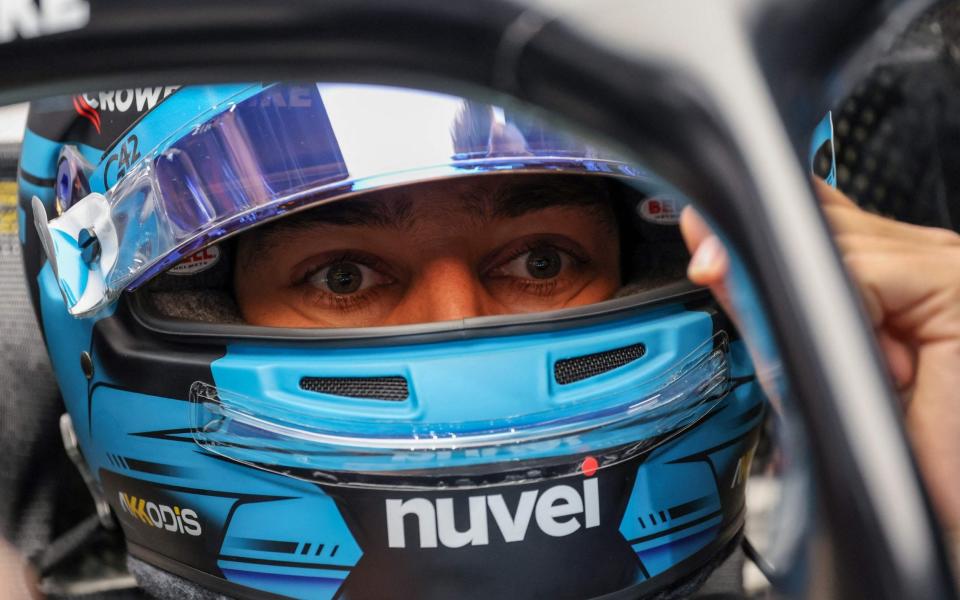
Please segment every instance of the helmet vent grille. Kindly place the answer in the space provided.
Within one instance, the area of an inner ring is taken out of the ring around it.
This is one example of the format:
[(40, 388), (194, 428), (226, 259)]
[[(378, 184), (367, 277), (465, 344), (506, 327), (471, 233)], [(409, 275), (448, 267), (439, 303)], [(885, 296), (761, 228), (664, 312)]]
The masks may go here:
[(557, 382), (562, 385), (573, 383), (619, 368), (644, 356), (645, 352), (645, 346), (639, 343), (615, 349), (577, 357), (559, 360), (554, 365), (554, 375)]
[(382, 376), (380, 377), (302, 377), (300, 381), (300, 388), (307, 391), (347, 397), (393, 401), (403, 401), (409, 397), (408, 381), (402, 376)]

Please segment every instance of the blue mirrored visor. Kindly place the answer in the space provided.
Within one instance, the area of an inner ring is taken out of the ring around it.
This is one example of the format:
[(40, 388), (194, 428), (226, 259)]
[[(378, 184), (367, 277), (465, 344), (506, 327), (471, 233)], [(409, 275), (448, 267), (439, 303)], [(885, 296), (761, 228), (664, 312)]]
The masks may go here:
[[(210, 243), (278, 216), (357, 192), (432, 179), (508, 171), (597, 173), (646, 180), (646, 176), (637, 168), (529, 117), (503, 108), (443, 94), (376, 86), (309, 84), (276, 84), (220, 107), (197, 122), (185, 123), (178, 132), (148, 152), (108, 191), (78, 200), (57, 219), (37, 221), (48, 248), (71, 314), (85, 316), (112, 302), (124, 290), (131, 290)], [(89, 243), (93, 235), (100, 251), (84, 254), (77, 249)]]

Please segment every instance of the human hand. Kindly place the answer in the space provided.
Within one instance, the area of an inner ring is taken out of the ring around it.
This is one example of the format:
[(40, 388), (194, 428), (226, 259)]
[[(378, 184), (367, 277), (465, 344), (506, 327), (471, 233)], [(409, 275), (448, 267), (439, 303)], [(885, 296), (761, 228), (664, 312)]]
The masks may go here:
[[(903, 398), (906, 427), (934, 503), (943, 522), (952, 532), (960, 532), (960, 235), (947, 230), (905, 224), (863, 211), (843, 194), (817, 179), (814, 185), (846, 266), (859, 290), (891, 374)], [(729, 261), (723, 245), (693, 208), (686, 208), (681, 217), (681, 229), (692, 256), (687, 275), (696, 284), (709, 287), (736, 323), (738, 316), (731, 309), (727, 287)]]
[(12, 600), (28, 600), (41, 597), (37, 589), (36, 581), (32, 573), (27, 570), (23, 557), (10, 545), (4, 539), (0, 538), (0, 597)]

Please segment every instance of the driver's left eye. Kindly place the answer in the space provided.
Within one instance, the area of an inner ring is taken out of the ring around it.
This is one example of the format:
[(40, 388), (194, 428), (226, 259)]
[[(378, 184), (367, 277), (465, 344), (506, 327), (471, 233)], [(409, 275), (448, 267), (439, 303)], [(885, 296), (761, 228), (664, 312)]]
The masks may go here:
[(337, 295), (350, 295), (371, 287), (385, 283), (387, 278), (375, 270), (360, 263), (349, 261), (340, 261), (322, 268), (308, 278), (308, 283), (323, 291)]
[(554, 247), (545, 245), (533, 248), (517, 256), (494, 269), (491, 274), (500, 277), (511, 277), (522, 279), (546, 280), (555, 278), (571, 265), (572, 257), (567, 253)]
[(526, 270), (530, 277), (537, 279), (547, 279), (552, 278), (558, 275), (563, 265), (563, 262), (559, 252), (555, 248), (545, 247), (534, 249), (527, 253), (525, 262)]

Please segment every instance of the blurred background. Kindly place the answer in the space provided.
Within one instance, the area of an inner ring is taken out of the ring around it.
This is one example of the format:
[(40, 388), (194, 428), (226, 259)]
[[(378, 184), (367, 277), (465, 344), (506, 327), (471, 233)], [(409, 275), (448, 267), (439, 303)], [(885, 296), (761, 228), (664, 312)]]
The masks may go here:
[(0, 143), (18, 143), (23, 134), (27, 111), (27, 104), (19, 104), (0, 108)]

